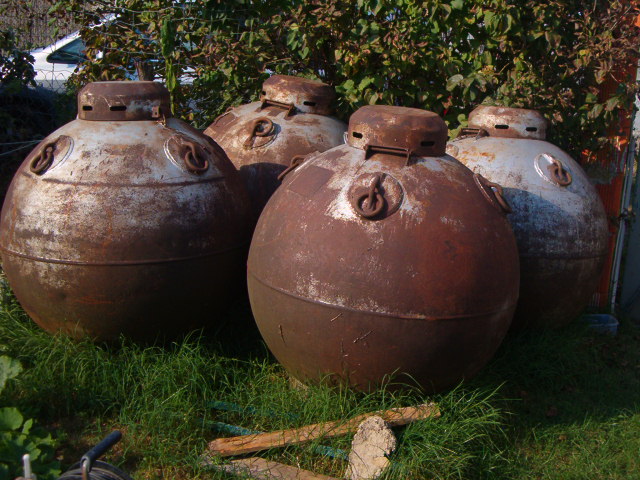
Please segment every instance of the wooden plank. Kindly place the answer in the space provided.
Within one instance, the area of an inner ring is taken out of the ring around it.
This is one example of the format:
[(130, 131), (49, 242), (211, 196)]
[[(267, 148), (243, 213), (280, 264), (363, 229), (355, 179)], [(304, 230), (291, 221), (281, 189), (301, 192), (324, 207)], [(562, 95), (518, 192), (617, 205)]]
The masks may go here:
[[(220, 422), (209, 422), (206, 424), (217, 430), (234, 435), (238, 436), (265, 433), (260, 431), (252, 430), (237, 426)], [(348, 461), (349, 454), (345, 451), (340, 449), (323, 445), (317, 445), (312, 449), (317, 453), (332, 458), (339, 458)]]
[(309, 442), (322, 437), (327, 438), (339, 436), (355, 432), (361, 422), (372, 415), (379, 415), (392, 426), (398, 426), (405, 425), (414, 421), (429, 418), (436, 418), (441, 415), (437, 404), (431, 403), (412, 407), (407, 407), (378, 412), (363, 414), (346, 421), (336, 421), (310, 425), (298, 428), (265, 433), (224, 438), (219, 438), (209, 443), (206, 454), (225, 456), (238, 455), (265, 450), (271, 448)]
[(291, 466), (268, 460), (258, 457), (235, 460), (227, 464), (213, 466), (215, 469), (239, 475), (247, 475), (254, 479), (277, 480), (339, 480), (335, 478), (318, 474)]

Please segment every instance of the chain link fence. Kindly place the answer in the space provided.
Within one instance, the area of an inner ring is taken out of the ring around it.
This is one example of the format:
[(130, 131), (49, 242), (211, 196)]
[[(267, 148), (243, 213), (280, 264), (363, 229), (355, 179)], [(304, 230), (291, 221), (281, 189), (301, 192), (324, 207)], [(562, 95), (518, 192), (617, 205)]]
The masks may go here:
[(52, 22), (48, 12), (52, 5), (51, 0), (33, 0), (29, 1), (13, 0), (0, 0), (0, 29), (5, 30), (9, 29), (17, 32), (17, 46), (22, 49), (29, 50), (51, 44), (57, 39), (79, 29), (79, 27), (70, 16), (61, 16)]
[(47, 62), (47, 57), (55, 49), (54, 45), (64, 43), (68, 35), (78, 31), (79, 27), (70, 15), (61, 14), (54, 18), (48, 13), (54, 4), (54, 0), (0, 0), (0, 9), (0, 201), (2, 201), (15, 171), (28, 153), (47, 135), (74, 116), (73, 95), (65, 91), (64, 82), (76, 67), (60, 72), (61, 65)]
[[(0, 32), (6, 32), (9, 43), (2, 45), (2, 60), (11, 67), (12, 59), (25, 55), (25, 64), (33, 66), (32, 81), (21, 81), (28, 86), (19, 88), (0, 77), (0, 122), (3, 126), (0, 136), (0, 198), (4, 195), (13, 174), (23, 159), (43, 138), (76, 115), (75, 96), (78, 89), (88, 81), (137, 79), (154, 80), (165, 83), (171, 92), (176, 115), (203, 129), (218, 112), (228, 106), (250, 100), (258, 94), (260, 82), (270, 74), (255, 67), (253, 87), (238, 95), (225, 98), (225, 92), (215, 88), (199, 87), (193, 83), (200, 77), (211, 76), (212, 65), (203, 53), (203, 45), (212, 40), (218, 26), (224, 25), (225, 34), (237, 38), (247, 33), (246, 21), (253, 11), (246, 6), (218, 4), (209, 11), (202, 2), (162, 0), (157, 2), (110, 0), (75, 1), (39, 0), (0, 0)], [(251, 80), (251, 74), (238, 73)], [(200, 32), (207, 30), (208, 36)]]

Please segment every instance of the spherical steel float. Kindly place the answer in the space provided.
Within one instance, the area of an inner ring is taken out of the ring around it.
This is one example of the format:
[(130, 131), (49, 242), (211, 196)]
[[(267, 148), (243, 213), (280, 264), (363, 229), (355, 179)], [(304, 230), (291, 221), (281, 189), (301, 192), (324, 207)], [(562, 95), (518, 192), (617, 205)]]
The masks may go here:
[(253, 212), (256, 221), (269, 198), (280, 184), (281, 175), (298, 165), (306, 155), (315, 152), (322, 152), (343, 143), (347, 124), (331, 116), (335, 99), (334, 89), (324, 83), (294, 76), (274, 75), (264, 82), (259, 102), (252, 103), (234, 108), (217, 118), (204, 132), (220, 145), (240, 172), (251, 198)]
[(500, 196), (500, 187), (474, 174), (445, 152), (448, 128), (435, 113), (412, 108), (366, 105), (350, 118), (347, 144), (307, 158), (296, 170), (288, 174), (265, 208), (254, 233), (248, 261), (248, 286), (254, 318), (270, 350), (291, 374), (301, 380), (315, 381), (325, 376), (363, 390), (379, 385), (396, 374), (399, 383), (417, 383), (427, 390), (443, 390), (474, 374), (490, 359), (508, 329), (517, 300), (519, 271), (516, 242), (503, 209), (509, 209)]
[(96, 82), (85, 86), (78, 95), (78, 118), (47, 136), (25, 160), (12, 181), (4, 203), (0, 224), (0, 248), (5, 272), (17, 298), (29, 315), (45, 330), (106, 341), (122, 334), (137, 338), (171, 334), (195, 326), (215, 323), (243, 267), (249, 235), (249, 199), (235, 168), (215, 142), (171, 115), (168, 92), (160, 83), (142, 82)]
[(519, 303), (512, 327), (554, 328), (565, 325), (575, 318), (586, 305), (598, 282), (605, 257), (608, 238), (607, 220), (602, 202), (584, 171), (567, 153), (545, 140), (548, 121), (538, 112), (533, 110), (487, 106), (480, 106), (469, 115), (469, 128), (462, 130), (461, 135), (448, 145), (448, 152), (474, 171), (503, 186), (505, 197), (512, 207), (513, 213), (509, 216), (518, 244), (521, 268), (521, 287)]

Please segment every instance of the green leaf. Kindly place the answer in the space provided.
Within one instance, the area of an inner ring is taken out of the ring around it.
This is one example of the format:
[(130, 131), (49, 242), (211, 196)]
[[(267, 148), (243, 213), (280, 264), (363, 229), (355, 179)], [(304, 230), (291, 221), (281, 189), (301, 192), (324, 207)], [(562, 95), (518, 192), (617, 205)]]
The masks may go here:
[(464, 77), (460, 74), (456, 74), (451, 77), (447, 80), (446, 89), (449, 91), (451, 91), (456, 87), (462, 82), (464, 81)]
[(604, 109), (604, 105), (602, 104), (595, 104), (592, 108), (588, 114), (589, 118), (595, 118), (599, 117)]
[(349, 79), (343, 83), (343, 88), (347, 91), (351, 90), (354, 88), (355, 84), (353, 80)]
[(494, 13), (490, 11), (486, 11), (485, 13), (484, 11), (484, 24), (488, 27), (492, 27), (495, 15)]
[(174, 49), (175, 45), (175, 30), (174, 25), (170, 17), (168, 16), (163, 19), (160, 31), (160, 37), (161, 51), (162, 55), (166, 58), (170, 56)]
[(17, 430), (22, 424), (24, 419), (22, 415), (18, 409), (13, 407), (5, 407), (0, 409), (0, 431), (8, 431)]
[(561, 39), (560, 35), (554, 32), (545, 32), (545, 38), (550, 46), (552, 48), (557, 50), (560, 45)]
[(28, 435), (29, 434), (32, 427), (33, 427), (34, 421), (33, 419), (27, 419), (24, 423), (22, 427), (22, 433), (26, 435)]
[(613, 97), (608, 99), (605, 103), (605, 110), (607, 111), (611, 111), (621, 104), (620, 98), (616, 97)]
[(372, 77), (364, 77), (366, 78), (362, 79), (358, 86), (358, 90), (362, 91), (363, 90), (373, 83), (374, 83), (375, 79)]
[(22, 371), (22, 367), (19, 361), (11, 358), (7, 356), (0, 356), (0, 392), (2, 392), (8, 380), (14, 378)]

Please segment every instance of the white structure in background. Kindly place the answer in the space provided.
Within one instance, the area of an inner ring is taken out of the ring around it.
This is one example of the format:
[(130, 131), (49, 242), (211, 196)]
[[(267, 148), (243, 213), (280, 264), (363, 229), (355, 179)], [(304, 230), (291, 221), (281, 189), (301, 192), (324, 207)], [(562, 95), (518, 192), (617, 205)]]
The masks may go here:
[[(78, 30), (49, 45), (28, 52), (34, 57), (35, 82), (40, 88), (54, 92), (64, 92), (66, 82), (82, 62), (88, 59), (84, 52), (86, 48)], [(193, 68), (187, 67), (182, 70), (179, 82), (184, 85), (191, 85), (195, 77), (195, 72)], [(130, 80), (138, 80), (138, 76), (134, 65), (131, 63), (127, 65), (114, 65), (114, 68), (124, 68), (126, 78)], [(108, 15), (101, 24), (115, 21), (115, 15)], [(148, 60), (151, 64), (160, 61), (160, 46), (157, 50), (157, 58)], [(164, 78), (160, 77), (154, 80), (164, 83)], [(97, 57), (101, 58), (103, 52), (99, 52)]]
[(30, 52), (34, 59), (33, 67), (36, 73), (35, 81), (38, 86), (50, 91), (59, 92), (63, 92), (65, 88), (65, 83), (73, 73), (77, 67), (79, 63), (83, 62), (86, 58), (84, 54), (85, 45), (80, 37), (79, 30), (66, 36), (54, 43), (47, 46), (36, 49)]

